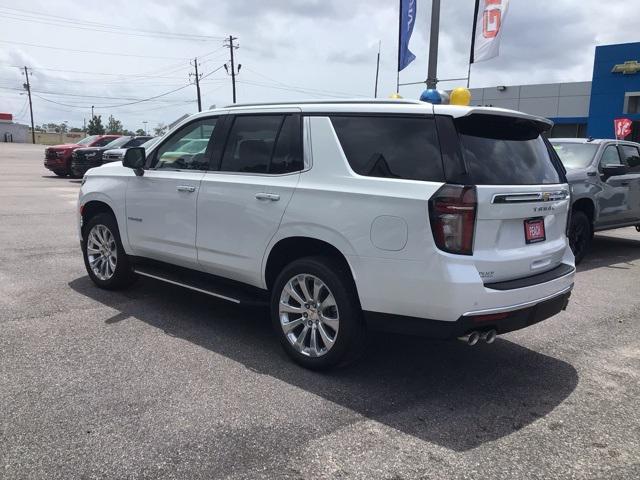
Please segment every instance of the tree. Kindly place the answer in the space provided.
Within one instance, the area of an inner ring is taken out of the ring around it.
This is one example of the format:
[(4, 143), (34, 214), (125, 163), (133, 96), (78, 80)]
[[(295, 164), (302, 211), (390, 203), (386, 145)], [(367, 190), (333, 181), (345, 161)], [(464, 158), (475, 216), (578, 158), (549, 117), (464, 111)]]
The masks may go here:
[(108, 134), (118, 134), (122, 133), (123, 127), (122, 122), (116, 119), (111, 115), (110, 114), (108, 121), (108, 123), (106, 129)]
[(101, 116), (97, 115), (92, 118), (88, 123), (87, 127), (87, 131), (88, 135), (102, 135), (105, 133), (105, 129), (101, 121)]
[(155, 136), (160, 136), (165, 134), (168, 128), (168, 126), (163, 123), (159, 123), (157, 127), (154, 128), (154, 132)]
[(75, 133), (82, 132), (82, 129), (77, 127), (74, 127), (69, 130), (69, 131)]
[(140, 128), (135, 131), (135, 135), (139, 136), (143, 136), (147, 134), (146, 133), (143, 129)]

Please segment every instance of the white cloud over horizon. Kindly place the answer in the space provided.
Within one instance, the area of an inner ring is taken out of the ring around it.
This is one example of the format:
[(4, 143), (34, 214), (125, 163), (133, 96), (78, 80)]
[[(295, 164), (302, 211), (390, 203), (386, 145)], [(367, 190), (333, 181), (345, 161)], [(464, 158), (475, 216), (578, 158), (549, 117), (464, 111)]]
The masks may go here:
[[(169, 123), (184, 114), (196, 112), (195, 89), (193, 85), (151, 102), (115, 107), (179, 88), (189, 83), (190, 59), (200, 57), (202, 73), (207, 74), (228, 61), (228, 50), (222, 48), (222, 37), (233, 34), (240, 44), (235, 60), (243, 65), (238, 80), (238, 102), (291, 100), (337, 96), (373, 96), (377, 41), (383, 41), (379, 95), (386, 97), (396, 89), (397, 3), (379, 0), (341, 2), (337, 0), (230, 0), (211, 2), (192, 0), (171, 4), (147, 0), (135, 2), (83, 2), (26, 0), (17, 5), (0, 0), (4, 28), (0, 36), (0, 110), (22, 115), (16, 120), (28, 124), (26, 98), (20, 90), (25, 79), (18, 67), (26, 65), (32, 69), (31, 81), (34, 94), (34, 113), (36, 124), (67, 121), (72, 126), (82, 126), (83, 119), (89, 119), (92, 104), (105, 120), (111, 113), (133, 131), (147, 121), (150, 128), (160, 122)], [(552, 2), (513, 0), (505, 23), (500, 58), (474, 65), (471, 87), (590, 80), (595, 45), (640, 41), (635, 25), (637, 16), (629, 0), (595, 1), (559, 0)], [(442, 1), (439, 78), (466, 77), (474, 0), (446, 0)], [(401, 73), (401, 82), (421, 81), (426, 77), (431, 1), (418, 0), (418, 15), (411, 46), (418, 59)], [(203, 106), (231, 104), (231, 81), (222, 68), (202, 82)], [(207, 40), (182, 40), (145, 35), (146, 30), (213, 36)], [(90, 23), (56, 21), (55, 15), (85, 21), (127, 27), (129, 35), (111, 32)], [(417, 98), (424, 86), (402, 87), (401, 92), (404, 97)], [(464, 82), (441, 83), (441, 88), (451, 88)], [(38, 12), (52, 17), (37, 17), (25, 12)], [(77, 50), (105, 52), (111, 54), (82, 53)]]

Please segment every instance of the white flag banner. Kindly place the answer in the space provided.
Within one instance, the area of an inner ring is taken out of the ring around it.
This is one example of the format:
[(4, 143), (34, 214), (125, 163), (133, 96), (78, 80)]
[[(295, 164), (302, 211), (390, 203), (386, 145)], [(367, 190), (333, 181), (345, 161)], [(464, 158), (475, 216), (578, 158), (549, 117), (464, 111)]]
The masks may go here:
[(491, 59), (499, 55), (499, 49), (502, 29), (506, 16), (508, 8), (509, 0), (476, 0), (475, 13), (475, 23), (473, 31), (473, 42), (471, 52), (470, 64)]

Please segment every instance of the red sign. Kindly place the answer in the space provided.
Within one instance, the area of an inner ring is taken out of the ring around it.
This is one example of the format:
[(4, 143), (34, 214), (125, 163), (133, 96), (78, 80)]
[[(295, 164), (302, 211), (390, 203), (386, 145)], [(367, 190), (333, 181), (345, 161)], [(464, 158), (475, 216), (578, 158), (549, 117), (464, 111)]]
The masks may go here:
[(3, 120), (12, 121), (12, 114), (8, 113), (0, 113), (0, 120)]
[(492, 38), (496, 37), (500, 30), (502, 17), (502, 12), (501, 8), (502, 0), (485, 0), (485, 8), (483, 12), (483, 36), (486, 38)]
[(627, 118), (615, 118), (614, 121), (614, 130), (616, 139), (623, 139), (627, 137), (631, 133), (632, 129), (632, 121)]

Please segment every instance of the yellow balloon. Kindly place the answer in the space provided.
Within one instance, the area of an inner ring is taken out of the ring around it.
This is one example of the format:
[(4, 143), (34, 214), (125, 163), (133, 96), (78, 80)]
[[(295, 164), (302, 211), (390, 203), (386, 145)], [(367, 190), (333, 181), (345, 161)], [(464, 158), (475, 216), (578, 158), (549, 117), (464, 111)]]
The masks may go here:
[(453, 89), (450, 95), (450, 104), (455, 105), (468, 106), (471, 101), (471, 92), (467, 88), (461, 87)]
[(390, 99), (402, 99), (403, 97), (398, 93), (394, 93), (389, 96)]

